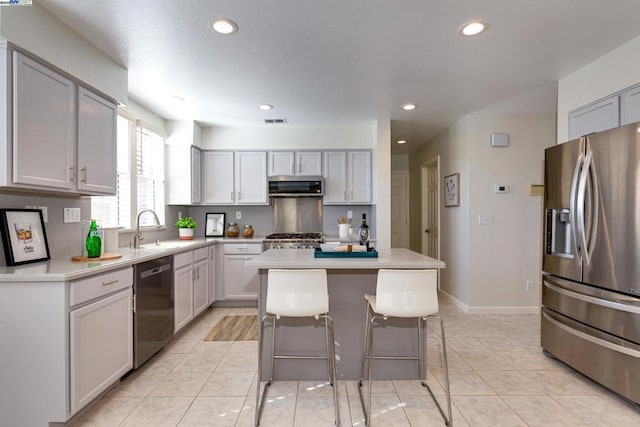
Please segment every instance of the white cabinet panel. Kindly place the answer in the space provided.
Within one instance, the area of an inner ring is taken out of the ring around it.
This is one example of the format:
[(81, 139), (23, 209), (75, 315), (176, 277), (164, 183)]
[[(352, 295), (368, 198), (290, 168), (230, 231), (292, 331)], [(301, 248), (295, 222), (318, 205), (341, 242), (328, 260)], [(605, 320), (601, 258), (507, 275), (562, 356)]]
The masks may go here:
[(349, 182), (348, 196), (350, 203), (371, 203), (371, 152), (367, 151), (348, 152), (348, 184)]
[(245, 267), (245, 262), (253, 258), (257, 255), (224, 255), (224, 300), (257, 300), (257, 294), (258, 290), (259, 278), (257, 269)]
[(318, 151), (300, 151), (296, 152), (290, 151), (273, 151), (269, 153), (269, 176), (318, 176), (322, 175), (322, 153)]
[(191, 199), (192, 203), (200, 203), (202, 196), (202, 187), (201, 183), (202, 179), (202, 154), (201, 150), (196, 147), (191, 147), (191, 175), (190, 173)]
[(70, 394), (71, 414), (78, 411), (114, 383), (123, 375), (133, 367), (133, 333), (132, 288), (125, 290), (70, 312)]
[(208, 299), (209, 305), (216, 301), (216, 247), (217, 246), (213, 245), (208, 248), (209, 253), (209, 257), (208, 259), (209, 263), (208, 268), (209, 277), (208, 288)]
[(234, 153), (222, 151), (205, 151), (203, 164), (204, 164), (203, 202), (209, 204), (234, 204), (235, 200), (234, 177)]
[(235, 169), (235, 178), (236, 200), (238, 204), (268, 204), (267, 187), (266, 152), (236, 152)]
[(598, 102), (586, 106), (570, 112), (569, 117), (568, 136), (570, 140), (590, 133), (597, 132), (617, 127), (620, 123), (619, 104), (619, 95), (614, 95)]
[(190, 322), (194, 318), (193, 303), (193, 267), (191, 264), (178, 269), (174, 270), (174, 311), (175, 317), (174, 332), (177, 332)]
[(324, 172), (325, 184), (323, 204), (366, 204), (371, 203), (372, 197), (372, 186), (371, 151), (351, 151), (347, 152), (342, 151), (338, 152), (324, 152)]
[(193, 270), (194, 277), (193, 284), (193, 304), (194, 316), (196, 316), (203, 311), (209, 306), (209, 298), (208, 294), (209, 290), (209, 262), (208, 257), (194, 263)]
[(203, 157), (201, 149), (195, 146), (181, 145), (167, 145), (167, 168), (166, 172), (167, 180), (167, 204), (185, 204), (200, 203), (202, 200), (202, 167)]
[(75, 186), (74, 180), (75, 176), (75, 87), (72, 81), (66, 78), (18, 52), (13, 52), (13, 182), (60, 190), (73, 190)]
[(291, 176), (295, 174), (294, 165), (294, 152), (288, 152), (290, 151), (282, 152), (277, 151), (273, 152), (269, 152), (269, 176)]
[(324, 152), (324, 158), (325, 172), (324, 174), (325, 184), (323, 201), (325, 204), (338, 203), (345, 203), (348, 201), (347, 196), (347, 183), (346, 160), (346, 152)]
[(620, 103), (621, 121), (620, 126), (640, 121), (640, 84), (621, 93)]
[(117, 166), (116, 159), (116, 126), (117, 110), (115, 104), (79, 86), (78, 91), (78, 159), (77, 164), (79, 169), (77, 189), (83, 192), (93, 194), (116, 194), (116, 187)]

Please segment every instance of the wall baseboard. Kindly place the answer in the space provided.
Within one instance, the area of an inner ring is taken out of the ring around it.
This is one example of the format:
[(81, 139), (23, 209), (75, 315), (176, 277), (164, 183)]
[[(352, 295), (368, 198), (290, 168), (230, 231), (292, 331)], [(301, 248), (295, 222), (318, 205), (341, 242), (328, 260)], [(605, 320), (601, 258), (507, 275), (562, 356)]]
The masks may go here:
[(460, 309), (469, 314), (540, 314), (540, 306), (469, 306), (451, 295), (441, 290), (439, 290), (440, 295), (444, 297)]

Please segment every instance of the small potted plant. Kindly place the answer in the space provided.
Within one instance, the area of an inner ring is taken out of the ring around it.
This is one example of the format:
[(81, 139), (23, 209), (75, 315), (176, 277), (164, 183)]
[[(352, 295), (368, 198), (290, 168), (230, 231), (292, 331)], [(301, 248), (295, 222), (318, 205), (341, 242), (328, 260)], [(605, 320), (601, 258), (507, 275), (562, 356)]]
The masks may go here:
[(194, 230), (197, 226), (196, 222), (190, 217), (179, 218), (175, 224), (179, 230), (179, 240), (192, 240), (193, 238)]

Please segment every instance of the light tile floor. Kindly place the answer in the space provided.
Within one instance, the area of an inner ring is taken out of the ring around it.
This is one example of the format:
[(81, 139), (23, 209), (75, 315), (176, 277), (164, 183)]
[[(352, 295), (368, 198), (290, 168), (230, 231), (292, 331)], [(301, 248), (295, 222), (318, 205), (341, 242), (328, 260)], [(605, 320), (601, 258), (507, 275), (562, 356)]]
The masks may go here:
[[(539, 315), (470, 315), (443, 300), (440, 311), (446, 327), (454, 426), (640, 426), (640, 412), (638, 408), (562, 364), (543, 355), (539, 343)], [(227, 314), (254, 314), (256, 309), (240, 308), (215, 308), (207, 311), (142, 368), (132, 374), (94, 404), (71, 425), (78, 426), (252, 426), (254, 418), (257, 342), (204, 342), (203, 338), (217, 321)], [(325, 382), (295, 381), (276, 382), (271, 386), (261, 420), (261, 426), (332, 426), (334, 417), (332, 392)], [(373, 426), (427, 426), (444, 425), (440, 414), (424, 388), (413, 381), (375, 381), (373, 396)], [(341, 425), (364, 426), (356, 381), (339, 381), (338, 386)], [(428, 357), (428, 381), (441, 402), (445, 404), (440, 357)], [(430, 328), (428, 342), (431, 355), (440, 347), (440, 341), (434, 330)]]

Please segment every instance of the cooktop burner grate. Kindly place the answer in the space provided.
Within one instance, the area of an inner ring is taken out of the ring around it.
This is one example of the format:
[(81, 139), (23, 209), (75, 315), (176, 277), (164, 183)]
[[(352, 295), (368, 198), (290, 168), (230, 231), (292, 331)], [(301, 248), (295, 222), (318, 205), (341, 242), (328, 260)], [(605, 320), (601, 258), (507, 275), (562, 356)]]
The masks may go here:
[(314, 240), (318, 241), (322, 239), (321, 233), (273, 233), (265, 237), (266, 239), (273, 240)]

